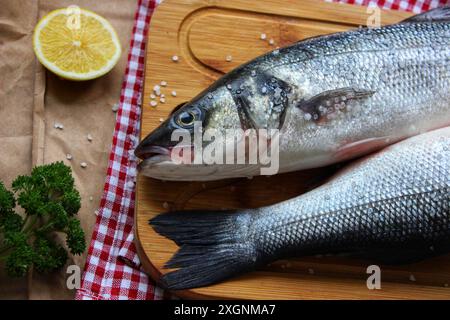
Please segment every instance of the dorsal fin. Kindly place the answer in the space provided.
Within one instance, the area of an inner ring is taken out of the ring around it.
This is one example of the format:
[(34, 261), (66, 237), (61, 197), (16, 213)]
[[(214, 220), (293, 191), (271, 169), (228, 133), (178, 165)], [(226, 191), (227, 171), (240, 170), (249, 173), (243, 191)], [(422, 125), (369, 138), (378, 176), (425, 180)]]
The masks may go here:
[(405, 20), (400, 23), (407, 23), (428, 22), (450, 22), (450, 4), (445, 6), (433, 9), (429, 11), (416, 15)]

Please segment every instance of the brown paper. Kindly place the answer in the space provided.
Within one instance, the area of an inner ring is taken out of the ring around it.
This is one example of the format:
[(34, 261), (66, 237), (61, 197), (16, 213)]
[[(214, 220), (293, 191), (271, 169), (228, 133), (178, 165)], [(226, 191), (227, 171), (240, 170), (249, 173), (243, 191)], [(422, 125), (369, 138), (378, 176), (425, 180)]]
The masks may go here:
[[(129, 44), (137, 0), (103, 0), (99, 1), (85, 0), (39, 0), (22, 0), (18, 1), (0, 0), (0, 82), (0, 140), (1, 144), (0, 161), (0, 179), (9, 185), (12, 179), (19, 174), (28, 173), (32, 166), (61, 160), (72, 167), (77, 187), (82, 196), (82, 207), (78, 215), (86, 234), (86, 240), (89, 244), (103, 187), (115, 122), (115, 115), (110, 108), (119, 101), (121, 86), (126, 65)], [(85, 82), (75, 82), (64, 80), (45, 70), (35, 59), (32, 48), (31, 36), (37, 19), (53, 9), (76, 5), (96, 12), (108, 19), (115, 28), (120, 38), (123, 50), (120, 62), (110, 73), (101, 78)], [(67, 276), (65, 267), (59, 273), (42, 276), (33, 272), (28, 279), (19, 279), (13, 280), (0, 273), (0, 298), (61, 299), (72, 299), (76, 291), (67, 289), (66, 282)], [(77, 264), (83, 270), (86, 252), (83, 256), (72, 257), (67, 264)], [(54, 122), (63, 124), (65, 129), (59, 130), (54, 128)], [(74, 157), (71, 161), (65, 159), (68, 152)], [(89, 165), (84, 169), (80, 167), (80, 162), (85, 162)], [(93, 138), (91, 142), (86, 138), (89, 133)]]
[[(37, 6), (35, 0), (24, 0), (18, 1), (0, 0), (0, 139), (0, 178), (8, 187), (17, 175), (28, 173), (31, 167), (32, 123), (34, 76), (34, 55), (29, 45), (31, 41), (31, 35), (37, 15)], [(6, 277), (0, 266), (0, 298), (19, 299), (27, 298), (27, 279), (11, 279)]]

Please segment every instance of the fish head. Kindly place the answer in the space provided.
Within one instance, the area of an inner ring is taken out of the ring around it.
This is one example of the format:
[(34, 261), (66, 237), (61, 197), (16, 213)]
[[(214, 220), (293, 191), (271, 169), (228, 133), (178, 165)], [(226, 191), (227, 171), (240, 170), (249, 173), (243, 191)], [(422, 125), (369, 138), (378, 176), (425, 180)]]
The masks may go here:
[[(135, 151), (135, 155), (143, 160), (139, 166), (140, 172), (147, 176), (164, 180), (184, 180), (188, 181), (226, 178), (247, 175), (236, 173), (237, 167), (223, 163), (211, 163), (207, 165), (195, 162), (195, 156), (199, 145), (203, 151), (213, 143), (224, 142), (227, 130), (241, 129), (241, 123), (234, 99), (224, 83), (218, 82), (201, 93), (190, 101), (177, 107), (165, 121), (142, 140)], [(214, 138), (204, 138), (207, 133)], [(223, 150), (228, 150), (224, 145)], [(215, 177), (210, 176), (214, 173)]]

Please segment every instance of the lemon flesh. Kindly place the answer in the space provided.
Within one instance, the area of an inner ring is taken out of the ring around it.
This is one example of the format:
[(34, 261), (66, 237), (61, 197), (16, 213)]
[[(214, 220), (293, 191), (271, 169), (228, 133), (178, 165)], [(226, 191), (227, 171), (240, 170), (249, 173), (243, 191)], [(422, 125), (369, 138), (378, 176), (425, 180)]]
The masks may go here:
[(45, 67), (61, 77), (72, 80), (88, 80), (97, 78), (109, 72), (117, 63), (121, 54), (121, 47), (117, 34), (109, 22), (102, 17), (90, 11), (78, 8), (76, 12), (66, 9), (59, 9), (51, 12), (41, 19), (35, 27), (33, 38), (34, 50), (38, 59)]

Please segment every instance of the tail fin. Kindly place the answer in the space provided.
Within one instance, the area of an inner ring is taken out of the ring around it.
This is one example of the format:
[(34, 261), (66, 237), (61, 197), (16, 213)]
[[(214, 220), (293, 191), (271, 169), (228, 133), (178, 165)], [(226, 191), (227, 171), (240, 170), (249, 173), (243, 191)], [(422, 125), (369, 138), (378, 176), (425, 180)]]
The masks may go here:
[(247, 232), (250, 221), (250, 215), (231, 212), (190, 211), (161, 214), (149, 221), (150, 225), (160, 234), (172, 240), (180, 246), (180, 250), (166, 263), (165, 268), (179, 268), (178, 270), (167, 273), (162, 278), (162, 282), (168, 289), (177, 290), (205, 286), (250, 270), (256, 266), (257, 260), (257, 251), (252, 241), (248, 239)]

